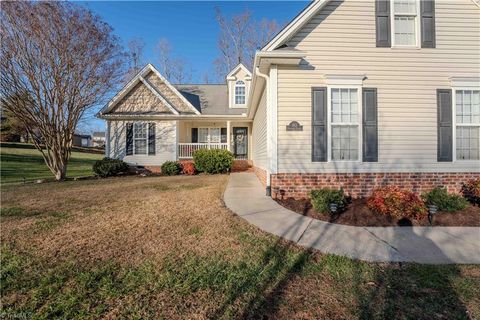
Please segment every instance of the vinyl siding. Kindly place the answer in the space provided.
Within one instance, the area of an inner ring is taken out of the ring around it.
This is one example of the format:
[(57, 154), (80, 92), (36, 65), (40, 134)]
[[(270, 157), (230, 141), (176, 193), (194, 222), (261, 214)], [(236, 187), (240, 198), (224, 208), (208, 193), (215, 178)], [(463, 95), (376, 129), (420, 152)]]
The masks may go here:
[(156, 123), (156, 155), (125, 155), (126, 145), (126, 125), (127, 121), (110, 121), (109, 129), (110, 131), (108, 135), (109, 139), (109, 157), (119, 159), (133, 165), (152, 166), (158, 166), (162, 164), (166, 161), (171, 161), (175, 160), (176, 154), (176, 121), (147, 121)]
[[(332, 2), (306, 25), (287, 44), (306, 53), (305, 63), (299, 68), (278, 67), (278, 172), (404, 172), (408, 171), (425, 172), (480, 172), (480, 164), (473, 161), (437, 162), (437, 113), (436, 88), (451, 88), (449, 78), (453, 76), (478, 77), (480, 70), (480, 36), (480, 9), (469, 0), (436, 0), (436, 48), (409, 49), (387, 48), (376, 48), (374, 1), (345, 0)], [(378, 163), (345, 162), (321, 163), (311, 161), (311, 87), (326, 86), (324, 74), (365, 75), (363, 87), (377, 88), (379, 157)], [(300, 132), (286, 132), (286, 125), (295, 119), (305, 128)]]
[(253, 144), (253, 152), (252, 157), (254, 166), (261, 168), (266, 170), (267, 166), (267, 140), (266, 133), (267, 127), (266, 123), (267, 119), (266, 114), (266, 90), (264, 90), (263, 94), (259, 103), (258, 109), (257, 109), (253, 124), (252, 136)]

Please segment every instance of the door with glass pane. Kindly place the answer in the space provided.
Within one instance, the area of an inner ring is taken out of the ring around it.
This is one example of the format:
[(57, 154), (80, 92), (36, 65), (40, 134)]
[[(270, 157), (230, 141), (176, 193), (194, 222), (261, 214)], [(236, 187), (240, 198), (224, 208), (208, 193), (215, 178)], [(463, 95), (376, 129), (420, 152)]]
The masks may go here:
[(234, 155), (236, 159), (247, 159), (248, 153), (248, 128), (246, 127), (234, 127), (233, 130), (233, 147)]

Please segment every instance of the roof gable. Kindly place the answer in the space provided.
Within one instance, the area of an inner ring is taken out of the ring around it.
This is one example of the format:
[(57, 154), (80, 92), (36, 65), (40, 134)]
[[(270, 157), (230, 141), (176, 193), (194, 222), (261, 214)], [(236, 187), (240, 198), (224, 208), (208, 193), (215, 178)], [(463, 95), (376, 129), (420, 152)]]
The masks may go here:
[(125, 85), (123, 89), (114, 96), (100, 112), (100, 115), (115, 112), (122, 112), (126, 109), (133, 109), (125, 105), (120, 108), (121, 104), (125, 104), (125, 98), (132, 99), (139, 103), (135, 110), (128, 110), (128, 112), (141, 112), (143, 111), (151, 113), (159, 112), (160, 113), (169, 113), (177, 115), (183, 113), (200, 114), (200, 112), (173, 86), (159, 73), (153, 65), (147, 64), (136, 76)]
[(311, 3), (302, 11), (288, 24), (270, 41), (260, 50), (262, 51), (272, 51), (277, 49), (283, 45), (293, 36), (331, 0), (315, 0)]
[(236, 74), (241, 70), (242, 70), (246, 73), (247, 77), (251, 77), (252, 75), (251, 73), (246, 66), (241, 63), (239, 63), (236, 67), (232, 69), (226, 77), (227, 80), (234, 80)]

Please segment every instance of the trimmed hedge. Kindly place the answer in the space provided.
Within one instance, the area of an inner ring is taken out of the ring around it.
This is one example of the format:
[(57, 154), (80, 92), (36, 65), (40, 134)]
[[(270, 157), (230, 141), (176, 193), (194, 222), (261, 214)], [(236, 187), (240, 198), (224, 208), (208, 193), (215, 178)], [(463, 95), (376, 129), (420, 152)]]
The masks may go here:
[(161, 173), (165, 175), (171, 176), (175, 175), (179, 175), (182, 169), (181, 164), (175, 161), (167, 161), (161, 165)]
[(446, 188), (437, 187), (428, 192), (423, 194), (422, 197), (427, 205), (433, 205), (437, 206), (440, 211), (452, 212), (465, 209), (468, 205), (468, 201), (460, 195), (453, 194), (449, 194)]
[(344, 193), (343, 189), (339, 189), (341, 190), (326, 188), (321, 188), (323, 189), (311, 190), (310, 195), (311, 201), (313, 208), (319, 212), (330, 212), (330, 204), (333, 203), (337, 204), (338, 212), (342, 211), (346, 208), (347, 202)]
[(209, 174), (224, 173), (230, 171), (233, 164), (234, 158), (233, 154), (230, 151), (221, 149), (200, 149), (195, 152), (193, 156), (195, 167), (197, 171), (204, 172)]
[(111, 176), (115, 176), (128, 171), (129, 167), (127, 163), (120, 160), (106, 157), (101, 160), (96, 161), (93, 166), (93, 170), (96, 175), (103, 178)]

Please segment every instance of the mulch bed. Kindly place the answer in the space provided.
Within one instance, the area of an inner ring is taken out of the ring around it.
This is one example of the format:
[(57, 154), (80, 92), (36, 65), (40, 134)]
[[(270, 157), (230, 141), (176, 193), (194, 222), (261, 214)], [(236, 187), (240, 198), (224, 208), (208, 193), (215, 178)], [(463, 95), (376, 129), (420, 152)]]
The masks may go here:
[[(426, 218), (420, 221), (404, 219), (399, 220), (395, 218), (372, 212), (366, 205), (366, 199), (354, 199), (348, 206), (347, 210), (333, 217), (328, 213), (321, 213), (316, 211), (311, 205), (309, 199), (302, 199), (298, 200), (291, 198), (285, 199), (275, 199), (279, 204), (297, 213), (317, 219), (334, 223), (355, 226), (370, 226), (374, 227), (389, 226), (430, 226), (428, 219)], [(438, 212), (433, 219), (433, 226), (480, 226), (480, 207), (471, 205), (463, 210), (455, 212)]]

